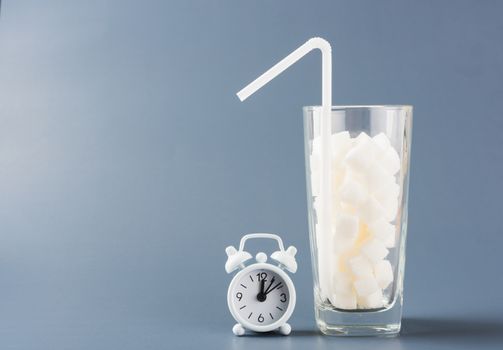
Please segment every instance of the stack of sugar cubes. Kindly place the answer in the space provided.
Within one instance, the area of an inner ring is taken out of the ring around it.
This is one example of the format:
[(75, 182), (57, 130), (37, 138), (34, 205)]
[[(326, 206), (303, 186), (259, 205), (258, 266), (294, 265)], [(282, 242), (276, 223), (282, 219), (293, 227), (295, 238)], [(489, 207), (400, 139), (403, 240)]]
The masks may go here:
[[(363, 132), (351, 139), (349, 132), (345, 131), (331, 135), (332, 171), (332, 232), (323, 234), (316, 223), (317, 248), (325, 249), (326, 254), (319, 254), (318, 264), (325, 266), (319, 266), (320, 292), (323, 300), (328, 299), (334, 307), (347, 310), (377, 308), (383, 307), (386, 302), (384, 291), (394, 281), (393, 267), (388, 259), (389, 249), (394, 248), (397, 242), (394, 222), (397, 214), (400, 189), (396, 177), (401, 167), (400, 157), (385, 134), (381, 133), (372, 137)], [(319, 199), (321, 176), (320, 169), (321, 140), (318, 136), (313, 141), (310, 158), (311, 182), (314, 209), (318, 216), (320, 203)]]

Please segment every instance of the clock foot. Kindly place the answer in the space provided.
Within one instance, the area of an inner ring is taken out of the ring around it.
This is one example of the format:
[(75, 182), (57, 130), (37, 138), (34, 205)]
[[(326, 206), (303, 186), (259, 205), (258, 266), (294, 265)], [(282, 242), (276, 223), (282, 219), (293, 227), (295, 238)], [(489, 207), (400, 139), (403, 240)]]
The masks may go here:
[(245, 331), (245, 330), (241, 324), (238, 323), (234, 325), (232, 329), (233, 332), (236, 336), (240, 336), (244, 335)]
[(287, 323), (286, 323), (279, 328), (279, 332), (283, 335), (289, 335), (291, 331), (291, 326)]

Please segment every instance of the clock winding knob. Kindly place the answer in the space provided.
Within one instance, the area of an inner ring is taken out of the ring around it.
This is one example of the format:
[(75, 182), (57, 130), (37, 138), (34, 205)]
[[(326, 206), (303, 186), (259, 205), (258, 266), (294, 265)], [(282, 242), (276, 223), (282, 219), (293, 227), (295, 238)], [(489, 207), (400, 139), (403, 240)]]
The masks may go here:
[(265, 253), (261, 252), (260, 252), (256, 254), (256, 261), (260, 263), (265, 263), (267, 260), (267, 255)]

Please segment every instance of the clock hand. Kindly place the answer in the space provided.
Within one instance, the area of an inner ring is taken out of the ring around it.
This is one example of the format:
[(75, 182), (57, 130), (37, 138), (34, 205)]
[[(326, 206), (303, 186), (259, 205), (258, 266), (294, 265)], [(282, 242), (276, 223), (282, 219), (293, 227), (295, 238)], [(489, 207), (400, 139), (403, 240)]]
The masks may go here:
[(278, 282), (278, 284), (277, 284), (271, 289), (266, 292), (266, 295), (273, 291), (275, 289), (279, 287), (282, 283), (283, 282)]
[(257, 295), (257, 300), (260, 302), (262, 302), (266, 300), (266, 293), (264, 291), (265, 283), (265, 279), (262, 279), (260, 285), (260, 290), (258, 294)]
[(275, 277), (273, 276), (269, 284), (269, 285), (265, 291), (266, 295), (268, 292), (275, 280)]

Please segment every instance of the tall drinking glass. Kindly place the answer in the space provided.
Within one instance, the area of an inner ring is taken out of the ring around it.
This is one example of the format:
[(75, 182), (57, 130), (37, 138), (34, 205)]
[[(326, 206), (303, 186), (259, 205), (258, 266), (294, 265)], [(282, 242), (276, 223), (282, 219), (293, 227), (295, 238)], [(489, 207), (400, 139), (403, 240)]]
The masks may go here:
[(392, 335), (400, 332), (403, 296), (403, 283), (407, 221), (408, 187), (412, 122), (412, 106), (400, 105), (384, 105), (380, 106), (333, 106), (331, 113), (331, 144), (330, 190), (329, 208), (331, 227), (325, 233), (319, 223), (320, 208), (321, 174), (321, 127), (322, 109), (318, 106), (304, 106), (305, 152), (309, 225), (314, 283), (315, 316), (318, 327), (326, 335)]

